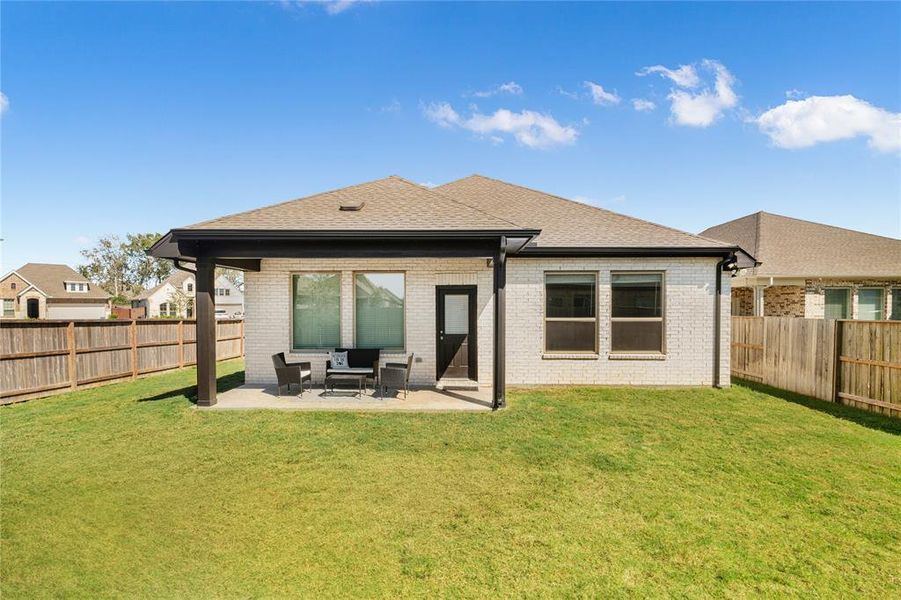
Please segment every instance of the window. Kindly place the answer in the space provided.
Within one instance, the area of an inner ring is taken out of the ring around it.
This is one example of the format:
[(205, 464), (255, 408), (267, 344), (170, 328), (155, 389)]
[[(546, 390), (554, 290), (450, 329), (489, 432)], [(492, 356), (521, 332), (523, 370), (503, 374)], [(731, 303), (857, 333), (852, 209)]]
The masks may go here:
[(228, 288), (216, 288), (215, 291), (215, 295), (218, 296), (230, 296), (230, 289)]
[(12, 290), (16, 290), (17, 288), (17, 284), (16, 282), (12, 282), (10, 285), (10, 289)]
[(292, 344), (294, 349), (329, 349), (340, 346), (340, 300), (341, 278), (340, 273), (303, 273), (293, 275), (292, 280), (293, 295), (292, 312)]
[(850, 309), (851, 305), (850, 298), (850, 289), (846, 288), (828, 288), (824, 290), (825, 300), (825, 310), (824, 315), (825, 319), (849, 319), (851, 315)]
[(891, 289), (892, 299), (892, 305), (891, 320), (901, 320), (901, 287), (897, 287)]
[(188, 299), (186, 303), (186, 318), (190, 319), (194, 318), (194, 299)]
[(193, 282), (187, 282), (186, 287), (186, 291), (189, 292), (193, 292), (194, 286)]
[(612, 273), (611, 278), (611, 348), (612, 352), (660, 353), (664, 352), (664, 327), (663, 312), (664, 298), (663, 273)]
[(64, 287), (67, 291), (72, 292), (84, 292), (88, 291), (88, 284), (81, 282), (64, 282)]
[(355, 345), (361, 348), (380, 348), (384, 350), (404, 350), (404, 313), (405, 279), (404, 273), (356, 273), (354, 278), (355, 282)]
[(880, 288), (860, 288), (858, 291), (858, 319), (863, 320), (880, 320), (884, 319), (884, 291)]
[(174, 303), (164, 302), (159, 305), (159, 313), (161, 317), (176, 316), (176, 309)]
[(3, 299), (3, 317), (11, 317), (15, 316), (15, 299)]
[(551, 353), (555, 352), (572, 353), (597, 353), (597, 322), (596, 273), (545, 273), (546, 308), (545, 313), (545, 351)]

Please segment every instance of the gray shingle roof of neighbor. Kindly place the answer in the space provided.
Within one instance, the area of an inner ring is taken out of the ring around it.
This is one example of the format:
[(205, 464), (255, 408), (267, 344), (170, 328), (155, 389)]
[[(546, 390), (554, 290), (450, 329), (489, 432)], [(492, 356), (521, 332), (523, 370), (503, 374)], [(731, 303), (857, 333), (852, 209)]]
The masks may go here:
[[(729, 248), (730, 244), (696, 235), (535, 190), (478, 175), (474, 175), (433, 188), (428, 188), (394, 176), (223, 217), (184, 227), (190, 230), (297, 230), (306, 231), (382, 230), (405, 231), (502, 230), (540, 229), (541, 233), (534, 243), (540, 248)], [(362, 207), (358, 210), (340, 210), (341, 205)]]
[[(76, 271), (67, 265), (63, 264), (27, 263), (15, 271), (23, 278), (43, 292), (50, 298), (91, 299), (105, 300), (111, 297), (106, 291), (92, 283)], [(87, 283), (89, 289), (85, 292), (71, 292), (65, 289), (65, 282)]]
[(760, 211), (707, 229), (701, 234), (739, 245), (753, 255), (762, 264), (745, 274), (755, 276), (809, 277), (886, 278), (901, 278), (901, 240), (851, 230)]
[(708, 239), (686, 232), (528, 188), (479, 175), (473, 175), (436, 187), (436, 191), (526, 227), (542, 230), (535, 243), (539, 247), (567, 247), (590, 248), (621, 247), (643, 247), (728, 248), (730, 244), (717, 240)]

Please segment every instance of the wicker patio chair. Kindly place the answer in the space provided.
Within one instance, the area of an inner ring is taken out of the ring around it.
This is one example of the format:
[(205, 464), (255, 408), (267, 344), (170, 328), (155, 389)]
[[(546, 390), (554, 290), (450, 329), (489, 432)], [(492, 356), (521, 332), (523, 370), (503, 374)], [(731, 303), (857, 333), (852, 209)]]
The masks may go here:
[(403, 388), (405, 400), (408, 393), (409, 379), (415, 355), (411, 354), (406, 363), (387, 363), (379, 371), (378, 385), (380, 397), (384, 397), (385, 390), (392, 388), (399, 391)]
[(298, 384), (300, 387), (300, 394), (302, 395), (304, 390), (303, 385), (303, 381), (311, 381), (312, 370), (310, 362), (286, 363), (284, 352), (272, 355), (273, 365), (275, 369), (278, 384), (277, 393), (280, 397), (280, 391), (282, 386), (287, 386), (289, 394), (291, 384)]

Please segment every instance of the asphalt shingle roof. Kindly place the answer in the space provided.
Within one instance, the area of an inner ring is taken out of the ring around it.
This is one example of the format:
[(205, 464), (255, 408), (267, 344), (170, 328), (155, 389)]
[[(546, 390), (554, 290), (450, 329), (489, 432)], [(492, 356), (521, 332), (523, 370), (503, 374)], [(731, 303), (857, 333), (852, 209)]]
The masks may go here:
[[(15, 271), (22, 277), (52, 298), (91, 299), (107, 299), (111, 296), (100, 287), (95, 285), (69, 266), (64, 264), (28, 263)], [(88, 292), (67, 292), (64, 282), (75, 282), (88, 284)]]
[[(396, 176), (386, 178), (239, 213), (188, 226), (187, 229), (237, 229), (330, 231), (345, 230), (503, 230), (518, 229), (517, 224), (461, 203), (451, 198)], [(360, 210), (339, 210), (343, 206), (363, 205)]]
[[(473, 175), (435, 188), (428, 188), (395, 176), (214, 219), (185, 227), (194, 230), (262, 230), (351, 231), (355, 230), (424, 231), (540, 229), (541, 233), (534, 243), (539, 247), (584, 248), (719, 248), (729, 244), (520, 186), (477, 175)], [(339, 211), (342, 205), (363, 205), (359, 211)]]
[(846, 229), (764, 212), (759, 212), (709, 228), (700, 234), (739, 245), (753, 255), (762, 264), (746, 274), (753, 276), (891, 278), (901, 277), (901, 240)]
[(529, 228), (542, 229), (536, 242), (538, 247), (580, 247), (593, 248), (616, 247), (724, 247), (728, 244), (632, 217), (524, 187), (478, 175), (474, 175), (436, 187), (438, 192)]

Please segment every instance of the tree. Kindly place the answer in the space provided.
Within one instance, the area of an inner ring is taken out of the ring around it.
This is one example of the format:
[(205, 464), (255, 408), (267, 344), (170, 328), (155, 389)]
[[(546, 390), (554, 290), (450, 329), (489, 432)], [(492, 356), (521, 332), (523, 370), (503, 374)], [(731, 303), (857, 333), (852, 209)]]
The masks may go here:
[(87, 263), (78, 267), (82, 275), (99, 285), (114, 296), (122, 296), (128, 293), (135, 293), (149, 286), (158, 284), (171, 274), (173, 267), (172, 262), (148, 256), (145, 251), (161, 236), (155, 232), (143, 234), (127, 234), (125, 242), (115, 235), (101, 237), (95, 247), (80, 252), (87, 259)]
[(149, 256), (146, 252), (161, 235), (157, 233), (144, 233), (142, 234), (128, 234), (124, 243), (123, 248), (128, 258), (128, 269), (134, 285), (144, 288), (159, 284), (169, 276), (173, 269), (173, 262)]
[(78, 267), (79, 272), (85, 277), (99, 285), (114, 296), (118, 296), (131, 288), (128, 265), (128, 257), (118, 236), (113, 235), (100, 238), (94, 248), (82, 250), (81, 254), (87, 259), (87, 263)]
[(167, 301), (170, 305), (170, 309), (175, 308), (176, 316), (181, 317), (185, 316), (188, 306), (192, 304), (193, 301), (191, 297), (186, 294), (181, 288), (177, 288), (168, 295)]

